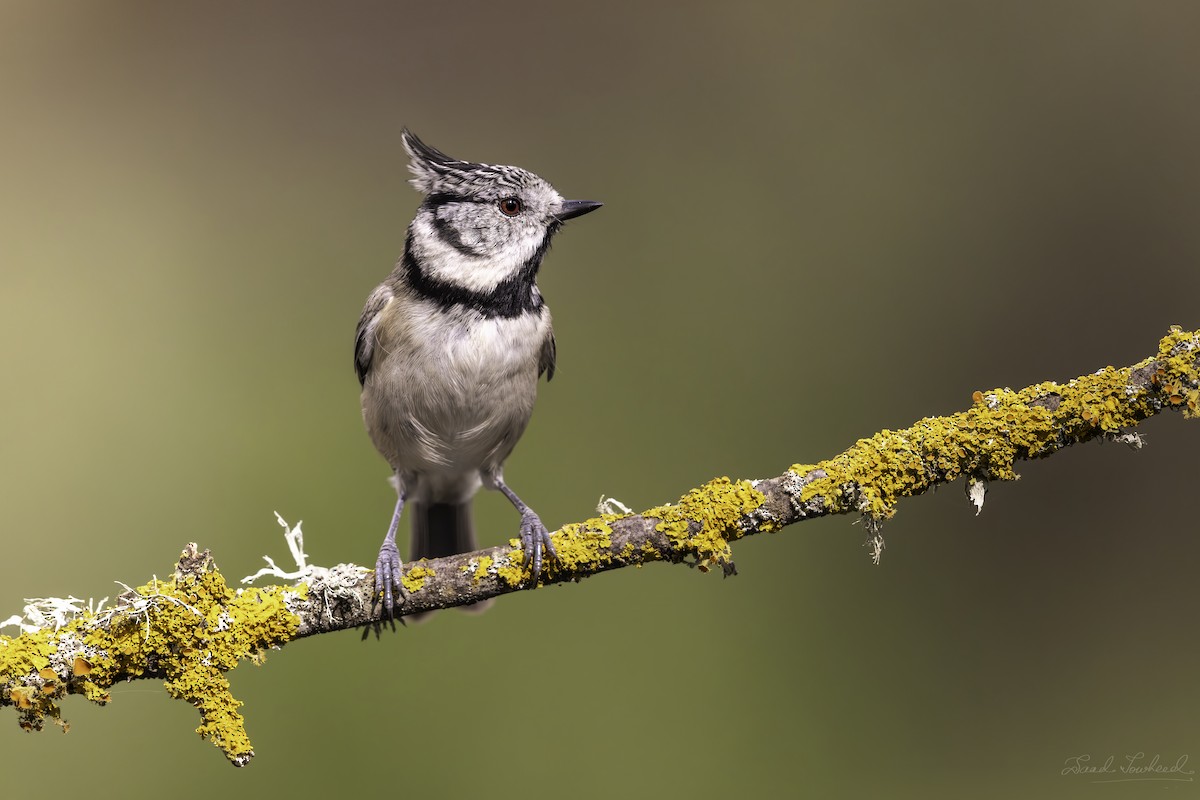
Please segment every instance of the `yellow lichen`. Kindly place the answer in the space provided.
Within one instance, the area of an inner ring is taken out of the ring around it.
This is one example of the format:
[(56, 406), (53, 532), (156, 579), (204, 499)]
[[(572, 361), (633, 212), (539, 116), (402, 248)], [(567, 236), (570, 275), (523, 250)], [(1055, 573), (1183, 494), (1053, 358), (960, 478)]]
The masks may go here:
[[(297, 632), (299, 619), (287, 609), (285, 596), (304, 599), (305, 586), (232, 590), (218, 571), (205, 561), (202, 569), (142, 586), (122, 598), (122, 604), (99, 615), (84, 614), (56, 631), (37, 631), (12, 639), (0, 636), (0, 682), (17, 705), (22, 705), (22, 726), (38, 730), (46, 718), (58, 719), (60, 711), (54, 700), (69, 690), (101, 704), (109, 700), (108, 690), (116, 680), (143, 675), (150, 669), (163, 675), (168, 693), (199, 708), (202, 722), (196, 731), (216, 744), (234, 764), (244, 764), (253, 753), (225, 675), (242, 660), (287, 642)], [(68, 685), (44, 680), (61, 642), (83, 647), (86, 656), (73, 656), (52, 671)], [(35, 675), (42, 680), (42, 692), (31, 692), (32, 686), (21, 686)]]
[(402, 578), (402, 583), (407, 593), (416, 593), (422, 589), (427, 579), (435, 576), (435, 571), (428, 567), (421, 565), (413, 566)]
[(568, 572), (595, 571), (612, 561), (612, 529), (609, 522), (619, 518), (610, 514), (565, 526), (553, 537), (557, 556), (552, 569)]
[(297, 617), (286, 609), (283, 586), (233, 591), (218, 571), (212, 568), (198, 575), (185, 575), (176, 580), (141, 586), (136, 591), (144, 600), (145, 613), (128, 614), (115, 620), (109, 631), (95, 631), (84, 641), (97, 649), (117, 656), (110, 660), (93, 663), (90, 679), (98, 687), (107, 687), (116, 674), (141, 674), (153, 655), (166, 676), (165, 687), (170, 695), (198, 707), (202, 720), (197, 732), (217, 745), (235, 763), (242, 764), (253, 754), (238, 707), (242, 704), (231, 696), (225, 674), (243, 659), (289, 640), (298, 627)]
[[(1155, 411), (1160, 394), (1168, 404), (1183, 406), (1184, 416), (1193, 416), (1200, 401), (1194, 376), (1198, 334), (1174, 328), (1161, 342), (1157, 359), (1148, 359), (1131, 368), (1107, 368), (1064, 384), (1046, 382), (1018, 391), (1006, 388), (973, 393), (973, 406), (967, 411), (945, 417), (929, 417), (902, 431), (885, 430), (859, 442), (839, 456), (815, 465), (794, 464), (790, 470), (804, 476), (821, 469), (825, 474), (806, 483), (800, 499), (803, 503), (820, 496), (829, 505), (828, 512), (858, 511), (875, 520), (890, 518), (899, 498), (924, 492), (933, 485), (970, 475), (989, 480), (1016, 480), (1015, 460), (1047, 456), (1068, 444), (1135, 425)], [(1158, 361), (1154, 378), (1159, 390), (1135, 387), (1131, 381), (1133, 373)]]
[(477, 583), (488, 575), (495, 561), (489, 556), (484, 556), (478, 559), (472, 559), (468, 565), (463, 567), (463, 571), (471, 573), (473, 582)]
[(15, 675), (36, 672), (49, 666), (51, 662), (50, 658), (54, 651), (54, 647), (51, 643), (52, 632), (47, 630), (39, 630), (16, 637), (0, 636), (0, 675)]
[[(497, 577), (499, 581), (509, 587), (518, 587), (526, 580), (530, 572), (524, 565), (520, 549), (501, 560), (496, 561), (494, 566)], [(519, 547), (519, 542), (510, 539), (510, 544), (515, 547)]]
[(33, 703), (37, 696), (37, 690), (31, 686), (19, 686), (9, 689), (9, 696), (15, 706), (19, 709), (29, 709), (33, 707)]
[(749, 481), (731, 481), (727, 476), (715, 479), (683, 496), (678, 503), (647, 510), (642, 516), (659, 519), (656, 530), (665, 534), (676, 551), (691, 554), (703, 569), (716, 564), (727, 570), (732, 562), (732, 554), (728, 542), (744, 535), (737, 523), (761, 505), (765, 498)]
[[(539, 578), (540, 582), (550, 581), (563, 574), (596, 572), (613, 561), (611, 522), (620, 519), (622, 515), (605, 514), (579, 523), (570, 523), (551, 535), (557, 558), (543, 560), (543, 569)], [(525, 564), (524, 554), (519, 540), (510, 538), (510, 545), (515, 549), (505, 560), (496, 563), (495, 572), (502, 582), (510, 586), (518, 586), (531, 579), (531, 568)]]

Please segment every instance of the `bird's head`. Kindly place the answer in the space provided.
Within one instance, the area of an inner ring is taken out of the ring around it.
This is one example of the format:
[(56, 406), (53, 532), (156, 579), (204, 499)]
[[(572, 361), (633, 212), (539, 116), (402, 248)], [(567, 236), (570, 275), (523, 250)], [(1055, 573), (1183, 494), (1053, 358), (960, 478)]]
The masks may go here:
[(453, 159), (405, 129), (402, 140), (410, 159), (409, 170), (414, 174), (411, 184), (426, 196), (410, 228), (409, 245), (427, 278), (474, 292), (491, 292), (503, 283), (516, 280), (532, 283), (551, 239), (565, 221), (601, 207), (600, 202), (565, 200), (547, 181), (519, 167), (475, 163)]

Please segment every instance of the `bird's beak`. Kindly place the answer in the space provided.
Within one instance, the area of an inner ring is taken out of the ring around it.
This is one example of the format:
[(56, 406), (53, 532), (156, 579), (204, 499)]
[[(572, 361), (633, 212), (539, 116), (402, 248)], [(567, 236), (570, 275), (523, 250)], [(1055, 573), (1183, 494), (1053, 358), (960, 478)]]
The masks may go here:
[(562, 203), (561, 210), (555, 216), (560, 223), (581, 216), (597, 209), (604, 205), (600, 202), (587, 200), (567, 200)]

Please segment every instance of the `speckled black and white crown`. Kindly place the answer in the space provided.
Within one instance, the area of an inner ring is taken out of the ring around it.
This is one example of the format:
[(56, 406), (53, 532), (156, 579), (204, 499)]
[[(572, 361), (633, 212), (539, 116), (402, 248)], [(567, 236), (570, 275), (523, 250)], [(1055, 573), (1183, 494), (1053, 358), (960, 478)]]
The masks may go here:
[(417, 190), (426, 195), (447, 194), (486, 199), (495, 199), (510, 193), (517, 193), (536, 184), (545, 184), (544, 180), (529, 171), (513, 166), (483, 164), (458, 160), (425, 143), (406, 128), (402, 135), (404, 147), (410, 158), (409, 168), (414, 176), (410, 182)]

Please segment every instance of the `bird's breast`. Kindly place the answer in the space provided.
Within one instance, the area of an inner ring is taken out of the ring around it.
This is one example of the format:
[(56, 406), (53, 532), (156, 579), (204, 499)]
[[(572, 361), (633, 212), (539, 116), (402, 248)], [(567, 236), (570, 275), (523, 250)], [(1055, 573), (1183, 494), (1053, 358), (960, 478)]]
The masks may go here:
[(540, 351), (551, 326), (548, 313), (490, 320), (476, 314), (412, 307), (405, 313), (386, 316), (378, 327), (378, 352), (362, 394), (364, 418), (375, 445), (400, 470), (461, 472), (500, 465), (512, 449), (529, 420), (536, 395)]

